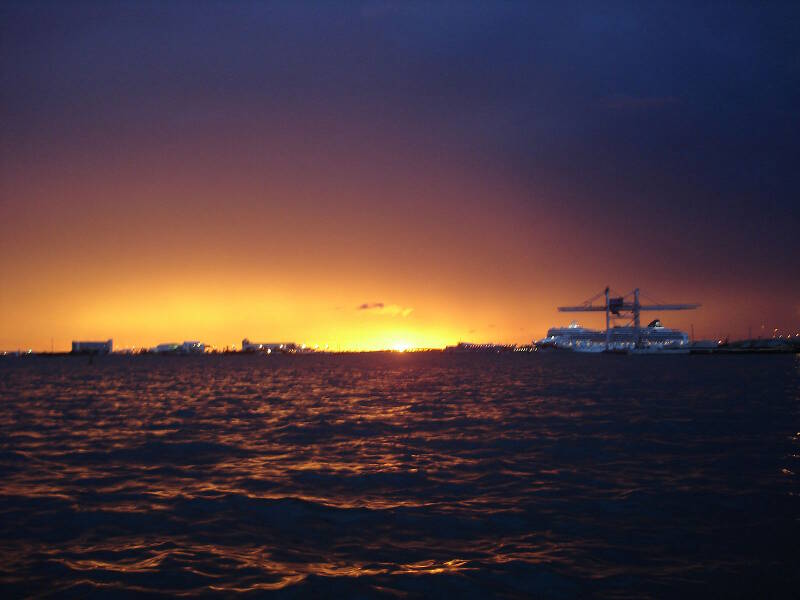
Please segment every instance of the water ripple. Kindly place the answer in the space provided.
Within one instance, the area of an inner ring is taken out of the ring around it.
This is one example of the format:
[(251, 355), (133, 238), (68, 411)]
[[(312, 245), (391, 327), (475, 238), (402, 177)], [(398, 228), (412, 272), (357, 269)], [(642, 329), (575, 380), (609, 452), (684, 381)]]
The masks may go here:
[(637, 597), (700, 595), (712, 585), (717, 595), (781, 595), (800, 584), (795, 568), (800, 489), (800, 368), (792, 357), (644, 357), (387, 355), (356, 356), (135, 358), (31, 358), (0, 361), (0, 582), (10, 596), (155, 596), (269, 594), (298, 596)]

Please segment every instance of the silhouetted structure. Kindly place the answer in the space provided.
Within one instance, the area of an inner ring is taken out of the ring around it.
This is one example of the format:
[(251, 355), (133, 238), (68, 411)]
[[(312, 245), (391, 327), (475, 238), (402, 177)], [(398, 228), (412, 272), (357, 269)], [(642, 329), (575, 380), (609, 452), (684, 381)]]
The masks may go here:
[(175, 342), (171, 343), (165, 343), (157, 345), (152, 351), (158, 354), (200, 354), (205, 352), (205, 344), (198, 341), (184, 341), (181, 345)]
[(516, 349), (516, 344), (500, 344), (488, 343), (482, 344), (461, 342), (455, 346), (448, 346), (445, 348), (445, 352), (452, 353), (489, 353), (512, 352)]
[(113, 349), (113, 341), (110, 339), (106, 341), (72, 341), (72, 348), (71, 352), (74, 354), (110, 354)]
[(298, 347), (296, 343), (255, 343), (251, 342), (246, 337), (242, 341), (242, 352), (247, 352), (254, 353), (258, 352), (271, 353), (275, 352), (294, 353), (298, 351)]

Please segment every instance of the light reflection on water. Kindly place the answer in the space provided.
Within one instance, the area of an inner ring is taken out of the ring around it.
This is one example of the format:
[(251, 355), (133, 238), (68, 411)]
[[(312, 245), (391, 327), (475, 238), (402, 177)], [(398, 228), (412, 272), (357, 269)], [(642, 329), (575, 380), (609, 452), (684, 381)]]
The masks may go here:
[(722, 593), (781, 592), (800, 582), (794, 571), (798, 534), (798, 451), (800, 371), (795, 357), (446, 356), (406, 355), (263, 357), (111, 357), (90, 363), (81, 358), (25, 358), (0, 361), (0, 533), (0, 582), (14, 596), (53, 591), (76, 595), (236, 593), (277, 591), (296, 595), (436, 595), (659, 596), (703, 590), (709, 584)]

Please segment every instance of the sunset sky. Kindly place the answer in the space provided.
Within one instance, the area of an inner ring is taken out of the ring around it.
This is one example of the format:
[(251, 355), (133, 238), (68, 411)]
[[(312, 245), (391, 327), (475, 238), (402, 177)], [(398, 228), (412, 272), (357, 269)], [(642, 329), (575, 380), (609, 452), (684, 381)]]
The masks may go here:
[[(800, 4), (695, 7), (695, 3), (535, 3), (25, 2), (0, 3), (0, 349), (68, 350), (72, 339), (113, 339), (117, 348), (196, 339), (219, 346), (239, 345), (244, 336), (259, 342), (288, 341), (346, 349), (441, 346), (463, 340), (526, 343), (572, 318), (554, 307), (579, 303), (609, 285), (623, 293), (639, 285), (654, 300), (703, 303), (698, 311), (659, 314), (666, 326), (694, 327), (696, 337), (761, 335), (800, 329)], [(581, 324), (600, 327), (601, 316), (586, 315)]]

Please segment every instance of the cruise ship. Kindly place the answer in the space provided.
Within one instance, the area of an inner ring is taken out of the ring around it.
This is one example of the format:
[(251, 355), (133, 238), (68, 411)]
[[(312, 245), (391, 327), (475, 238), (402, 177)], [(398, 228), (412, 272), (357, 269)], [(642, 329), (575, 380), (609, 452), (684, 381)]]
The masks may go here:
[(660, 320), (656, 319), (643, 328), (636, 328), (632, 326), (613, 326), (608, 332), (581, 327), (574, 321), (566, 327), (556, 327), (549, 329), (546, 337), (535, 343), (539, 349), (547, 349), (568, 350), (578, 352), (658, 353), (689, 353), (691, 347), (689, 337), (685, 332), (664, 327)]
[[(628, 294), (615, 297), (610, 297), (610, 288), (607, 287), (604, 291), (578, 306), (558, 307), (560, 312), (604, 312), (606, 317), (606, 331), (583, 328), (574, 321), (566, 327), (555, 327), (548, 330), (547, 337), (534, 343), (539, 350), (551, 349), (590, 353), (605, 352), (631, 354), (686, 354), (690, 352), (691, 346), (689, 337), (685, 332), (664, 327), (659, 319), (654, 319), (645, 327), (640, 326), (640, 312), (645, 311), (662, 311), (685, 310), (697, 308), (700, 304), (664, 304), (644, 305), (640, 304), (640, 290), (637, 288)], [(626, 321), (623, 325), (612, 325), (612, 321)], [(604, 298), (603, 304), (593, 304), (599, 298)]]

